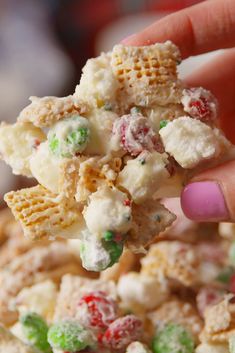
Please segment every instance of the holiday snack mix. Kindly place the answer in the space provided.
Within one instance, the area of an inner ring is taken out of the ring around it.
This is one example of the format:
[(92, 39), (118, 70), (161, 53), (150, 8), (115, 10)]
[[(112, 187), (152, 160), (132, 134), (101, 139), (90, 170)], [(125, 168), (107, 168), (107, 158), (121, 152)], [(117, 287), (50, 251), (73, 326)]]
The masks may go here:
[(15, 218), (8, 209), (0, 211), (0, 353), (235, 353), (235, 226), (229, 223), (195, 223), (183, 215), (177, 198), (183, 187), (197, 172), (232, 159), (234, 148), (218, 128), (218, 108), (216, 98), (206, 89), (199, 87), (187, 87), (177, 76), (177, 66), (181, 60), (178, 48), (170, 42), (142, 47), (129, 47), (117, 45), (109, 52), (87, 61), (75, 93), (67, 97), (30, 97), (31, 102), (19, 115), (15, 124), (0, 124), (0, 153), (3, 160), (10, 165), (14, 173), (37, 179), (36, 186), (6, 193), (5, 199)]
[(100, 272), (118, 262), (125, 247), (135, 252), (144, 252), (147, 245), (153, 242), (156, 236), (170, 226), (175, 219), (175, 215), (160, 203), (161, 198), (179, 196), (183, 186), (194, 174), (206, 167), (215, 165), (231, 158), (233, 148), (219, 129), (217, 119), (217, 100), (209, 91), (200, 87), (187, 88), (177, 76), (177, 66), (181, 61), (179, 49), (171, 41), (141, 47), (127, 47), (121, 44), (114, 46), (113, 50), (88, 61), (84, 67), (80, 82), (77, 86), (74, 94), (64, 98), (50, 97), (30, 97), (31, 102), (19, 115), (15, 124), (2, 123), (0, 127), (0, 152), (3, 160), (12, 167), (13, 173), (36, 178), (38, 186), (10, 192), (5, 195), (5, 200), (16, 218), (21, 224), (26, 237), (32, 239), (54, 239), (59, 237), (79, 239), (82, 264), (88, 270)]

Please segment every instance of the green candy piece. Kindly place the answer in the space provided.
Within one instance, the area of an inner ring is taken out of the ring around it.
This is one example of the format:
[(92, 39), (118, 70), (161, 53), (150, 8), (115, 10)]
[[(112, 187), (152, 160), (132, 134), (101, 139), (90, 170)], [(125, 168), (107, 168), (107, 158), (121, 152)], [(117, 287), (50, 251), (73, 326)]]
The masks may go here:
[(235, 266), (235, 242), (233, 242), (230, 247), (229, 252), (229, 263), (233, 266)]
[(65, 157), (69, 158), (72, 157), (78, 153), (81, 153), (86, 147), (89, 140), (90, 133), (89, 124), (88, 120), (80, 116), (73, 116), (73, 117), (65, 119), (56, 123), (54, 127), (50, 130), (48, 134), (49, 148), (53, 154), (59, 157)]
[(28, 313), (20, 317), (20, 324), (21, 322), (23, 332), (29, 344), (33, 346), (43, 353), (52, 353), (51, 347), (50, 346), (47, 340), (48, 327), (46, 323), (42, 317), (35, 313)]
[(95, 271), (97, 272), (105, 270), (109, 265), (111, 260), (108, 251), (106, 251), (102, 243), (102, 242), (99, 241), (95, 239), (87, 239), (89, 240), (83, 239), (85, 240), (81, 241), (80, 248), (80, 255), (82, 262), (82, 266), (89, 271)]
[(159, 125), (160, 129), (164, 128), (168, 123), (170, 121), (166, 120), (161, 120)]
[(156, 353), (194, 353), (194, 342), (192, 337), (190, 333), (182, 326), (177, 324), (172, 323), (166, 325), (155, 337), (153, 341), (153, 352)]
[(122, 254), (123, 250), (123, 245), (122, 243), (118, 243), (114, 241), (103, 241), (103, 244), (105, 249), (109, 254), (110, 258), (110, 262), (108, 266), (109, 267), (113, 266), (119, 259)]
[(64, 321), (51, 326), (48, 332), (48, 341), (54, 350), (55, 349), (64, 350), (73, 353), (82, 350), (91, 344), (91, 337), (90, 333), (81, 326), (75, 322), (71, 321)]
[(84, 233), (83, 238), (80, 244), (80, 255), (82, 262), (83, 267), (90, 271), (102, 271), (111, 266), (117, 262), (123, 251), (123, 241), (121, 238), (119, 243), (115, 241), (115, 233), (111, 230), (104, 232), (101, 241), (88, 233)]

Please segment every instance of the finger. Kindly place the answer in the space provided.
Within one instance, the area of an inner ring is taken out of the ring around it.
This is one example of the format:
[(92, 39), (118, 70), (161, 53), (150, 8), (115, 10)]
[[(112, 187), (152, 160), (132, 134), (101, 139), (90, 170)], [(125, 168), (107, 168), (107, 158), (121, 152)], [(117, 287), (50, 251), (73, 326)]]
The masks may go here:
[(208, 89), (215, 95), (218, 100), (219, 104), (219, 111), (220, 125), (228, 139), (235, 144), (235, 102), (234, 104), (235, 97), (235, 48), (229, 49), (218, 55), (214, 59), (210, 61), (199, 69), (195, 71), (189, 76), (185, 80), (186, 84), (192, 87), (196, 87), (201, 86)]
[(184, 189), (181, 196), (181, 206), (186, 216), (190, 219), (197, 221), (211, 221), (215, 222), (226, 221), (230, 221), (235, 222), (235, 180), (234, 176), (235, 172), (235, 161), (232, 161), (218, 167), (208, 170), (193, 178), (193, 180)]
[(191, 55), (195, 55), (221, 48), (226, 48), (235, 46), (235, 4), (234, 0), (209, 0), (170, 15), (156, 22), (142, 31), (127, 38), (122, 41), (123, 44), (136, 46), (152, 44), (158, 42), (163, 42), (170, 39), (173, 42), (180, 48), (183, 58), (187, 57)]

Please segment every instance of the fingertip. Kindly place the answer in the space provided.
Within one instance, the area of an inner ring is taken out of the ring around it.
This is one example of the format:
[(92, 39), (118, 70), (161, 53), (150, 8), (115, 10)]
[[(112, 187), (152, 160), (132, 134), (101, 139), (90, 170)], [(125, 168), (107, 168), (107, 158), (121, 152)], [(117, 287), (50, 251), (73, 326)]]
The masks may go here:
[(213, 181), (203, 181), (201, 182), (193, 182), (187, 185), (184, 189), (181, 195), (181, 206), (183, 211), (187, 218), (199, 222), (216, 222), (228, 220), (230, 217), (229, 213), (222, 190), (220, 186), (217, 182)]
[(135, 44), (136, 38), (136, 34), (135, 34), (128, 36), (124, 38), (124, 39), (120, 41), (121, 44), (126, 45), (133, 45), (133, 41)]

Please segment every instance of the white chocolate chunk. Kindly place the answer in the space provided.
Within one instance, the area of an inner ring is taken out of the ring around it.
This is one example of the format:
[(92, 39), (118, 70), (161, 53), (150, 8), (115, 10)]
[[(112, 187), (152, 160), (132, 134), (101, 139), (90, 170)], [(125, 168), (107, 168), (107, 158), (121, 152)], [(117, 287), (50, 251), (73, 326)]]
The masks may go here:
[(84, 67), (83, 67), (81, 79), (79, 85), (76, 86), (75, 96), (95, 105), (95, 106), (104, 104), (107, 102), (114, 102), (118, 86), (118, 82), (115, 77), (112, 71), (110, 64), (110, 55), (105, 53), (100, 54), (97, 58), (89, 59)]
[(32, 174), (40, 184), (51, 191), (55, 193), (59, 193), (59, 184), (60, 164), (62, 160), (51, 153), (48, 146), (48, 140), (39, 146), (30, 159), (30, 169)]
[(163, 142), (166, 151), (184, 168), (193, 168), (203, 161), (215, 158), (221, 153), (221, 148), (220, 143), (217, 138), (216, 134), (212, 128), (198, 120), (185, 116), (176, 119), (169, 123), (163, 128), (159, 132)]
[(124, 188), (130, 193), (132, 198), (136, 203), (140, 203), (147, 199), (152, 198), (153, 194), (163, 185), (166, 180), (170, 176), (166, 168), (168, 162), (166, 153), (161, 154), (157, 152), (150, 153), (144, 150), (136, 159), (129, 160), (123, 170), (119, 174), (117, 183)]
[(111, 111), (107, 111), (103, 109), (95, 109), (88, 115), (88, 119), (90, 128), (90, 140), (84, 152), (85, 155), (105, 155), (111, 151), (112, 147), (110, 140), (112, 133), (112, 129), (114, 121), (118, 118), (117, 114)]
[(146, 309), (153, 309), (159, 305), (168, 298), (168, 292), (167, 283), (160, 283), (158, 279), (154, 276), (142, 275), (136, 272), (130, 272), (120, 277), (117, 287), (118, 294), (123, 302), (133, 308), (135, 305), (139, 305)]
[(127, 195), (115, 188), (110, 188), (104, 185), (105, 186), (100, 187), (97, 192), (93, 193), (90, 197), (88, 206), (84, 209), (83, 214), (88, 228), (91, 233), (101, 236), (104, 231), (110, 230), (118, 232), (125, 233), (130, 229), (131, 225), (131, 209), (129, 206), (125, 206), (124, 202), (127, 198)]
[(5, 162), (10, 165), (14, 174), (19, 175), (17, 174), (24, 175), (30, 177), (32, 176), (29, 166), (29, 162), (30, 158), (33, 153), (34, 149), (39, 144), (46, 139), (46, 136), (41, 129), (36, 127), (30, 123), (17, 123), (12, 125), (8, 125), (3, 122), (0, 126), (0, 153)]
[(132, 342), (127, 348), (127, 349), (126, 353), (151, 353), (151, 352), (148, 348), (147, 346), (140, 342), (136, 341), (134, 342)]
[(21, 314), (28, 312), (34, 312), (44, 317), (48, 320), (51, 320), (53, 316), (57, 293), (56, 285), (49, 279), (45, 281), (37, 284), (36, 284), (31, 287), (24, 287), (13, 301), (13, 303)]

